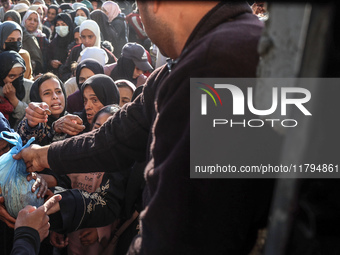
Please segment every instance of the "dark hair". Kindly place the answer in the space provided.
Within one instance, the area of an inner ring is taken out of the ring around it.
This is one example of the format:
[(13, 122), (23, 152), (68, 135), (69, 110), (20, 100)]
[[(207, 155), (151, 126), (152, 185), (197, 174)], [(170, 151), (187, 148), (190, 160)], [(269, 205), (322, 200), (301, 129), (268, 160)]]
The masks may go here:
[(113, 116), (116, 112), (120, 110), (120, 109), (119, 105), (115, 104), (111, 104), (113, 105), (109, 105), (104, 107), (97, 112), (93, 118), (92, 122), (91, 129), (92, 130), (98, 117), (102, 114), (105, 113), (111, 114)]

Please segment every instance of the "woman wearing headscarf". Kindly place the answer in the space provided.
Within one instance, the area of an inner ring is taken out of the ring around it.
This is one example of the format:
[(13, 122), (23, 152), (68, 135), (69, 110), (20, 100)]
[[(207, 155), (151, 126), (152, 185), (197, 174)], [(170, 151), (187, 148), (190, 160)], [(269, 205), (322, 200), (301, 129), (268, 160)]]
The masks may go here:
[(32, 85), (32, 82), (23, 78), (23, 74), (26, 70), (25, 63), (23, 59), (17, 52), (13, 51), (6, 51), (0, 54), (0, 96), (4, 97), (11, 103), (14, 108), (13, 112), (9, 117), (10, 123), (12, 128), (16, 129), (18, 123), (23, 117), (25, 113), (25, 109), (30, 101), (29, 98), (29, 92)]
[(17, 52), (21, 55), (25, 62), (26, 68), (26, 70), (24, 74), (24, 78), (29, 79), (33, 79), (32, 75), (32, 71), (31, 60), (29, 52), (23, 49), (22, 48), (22, 30), (20, 25), (13, 21), (6, 21), (0, 25), (0, 53), (4, 51), (6, 51), (13, 50)]
[[(34, 104), (44, 102), (45, 109), (49, 110), (46, 112), (38, 112), (35, 114), (40, 114), (42, 118), (40, 122), (37, 118), (31, 114), (27, 113), (25, 117), (20, 123), (18, 127), (18, 132), (24, 144), (32, 137), (35, 137), (35, 143), (36, 143), (42, 146), (47, 145), (53, 142), (65, 139), (67, 135), (75, 135), (79, 133), (83, 130), (82, 122), (77, 115), (68, 115), (66, 111), (66, 98), (65, 89), (63, 84), (58, 77), (51, 73), (46, 73), (35, 81), (32, 86), (30, 93), (30, 101), (32, 102), (28, 107), (28, 111), (33, 112)], [(47, 122), (44, 122), (45, 118), (42, 116), (47, 116)], [(72, 120), (75, 120), (77, 124), (72, 124)]]
[[(36, 38), (28, 32), (25, 28), (21, 26), (21, 17), (17, 11), (11, 10), (5, 14), (5, 21), (13, 21), (20, 25), (22, 29), (22, 49), (26, 50), (29, 54), (30, 56), (31, 62), (30, 66), (26, 65), (27, 69), (31, 69), (33, 71), (29, 73), (39, 74), (41, 71), (42, 73), (43, 59), (42, 53), (40, 49), (39, 44)], [(30, 79), (29, 76), (25, 75), (25, 78)], [(26, 58), (24, 58), (26, 63)]]
[(69, 13), (70, 12), (74, 11), (73, 7), (68, 3), (63, 3), (59, 5), (58, 13), (63, 12)]
[(48, 70), (51, 70), (54, 74), (59, 75), (58, 70), (61, 64), (65, 63), (68, 55), (68, 51), (67, 47), (73, 40), (73, 23), (71, 18), (69, 14), (65, 13), (59, 13), (55, 19), (56, 36), (48, 46), (47, 56)]
[(87, 79), (96, 74), (104, 74), (103, 66), (96, 60), (92, 59), (86, 59), (82, 61), (81, 61), (77, 67), (76, 72), (76, 82), (79, 89), (79, 90), (70, 95), (67, 99), (67, 111), (71, 113), (80, 112), (84, 109), (84, 104), (83, 99), (81, 93), (81, 87), (82, 85)]
[(87, 47), (96, 47), (104, 49), (108, 57), (108, 63), (112, 63), (116, 62), (116, 59), (112, 52), (108, 51), (105, 47), (102, 46), (101, 42), (100, 33), (100, 29), (98, 25), (95, 21), (91, 20), (85, 20), (80, 27), (80, 32), (82, 44), (77, 46), (73, 47), (64, 65), (61, 66), (59, 72), (61, 80), (64, 81), (71, 77), (71, 62), (77, 62), (81, 51)]
[(31, 10), (28, 10), (24, 16), (21, 24), (27, 31), (29, 33), (34, 36), (37, 40), (43, 57), (42, 70), (44, 72), (46, 68), (46, 53), (49, 42), (45, 35), (42, 31), (42, 26), (39, 14), (35, 11)]
[(119, 57), (121, 52), (122, 47), (128, 42), (128, 28), (127, 24), (125, 20), (125, 14), (121, 12), (121, 10), (118, 4), (114, 2), (110, 1), (107, 1), (103, 3), (102, 7), (102, 11), (107, 15), (109, 23), (110, 23), (117, 33), (117, 44), (114, 50), (114, 54)]
[(106, 75), (102, 74), (95, 74), (86, 80), (81, 87), (81, 93), (83, 98), (84, 106), (84, 110), (80, 116), (82, 119), (85, 126), (84, 132), (90, 131), (91, 123), (92, 125), (92, 120), (96, 113), (105, 106), (112, 104), (119, 104), (120, 98), (119, 90), (112, 79)]
[(43, 24), (44, 16), (44, 10), (43, 5), (39, 4), (34, 4), (30, 6), (29, 9), (30, 10), (36, 11), (39, 15), (40, 20), (41, 24), (41, 28), (42, 32), (46, 35), (47, 40), (50, 41), (52, 34), (52, 30), (50, 28)]
[(48, 16), (44, 18), (43, 23), (44, 25), (48, 27), (54, 32), (54, 20), (56, 17), (58, 13), (58, 6), (54, 4), (53, 4), (48, 7), (47, 15)]
[(90, 19), (90, 13), (87, 7), (78, 7), (75, 12), (74, 23), (76, 26), (80, 26), (84, 21)]
[(109, 65), (105, 67), (105, 73), (108, 74), (111, 69), (110, 77), (115, 81), (120, 79), (124, 79), (129, 81), (133, 83), (137, 87), (145, 83), (147, 77), (142, 73), (153, 69), (148, 60), (146, 51), (142, 45), (135, 43), (127, 43), (122, 50), (122, 56), (118, 60), (116, 64)]
[[(100, 10), (94, 10), (90, 15), (91, 19), (95, 21), (98, 25), (99, 26), (104, 40), (106, 40), (110, 42), (114, 48), (118, 47), (118, 34), (108, 21), (108, 19), (107, 15)], [(115, 55), (118, 56), (120, 55)]]

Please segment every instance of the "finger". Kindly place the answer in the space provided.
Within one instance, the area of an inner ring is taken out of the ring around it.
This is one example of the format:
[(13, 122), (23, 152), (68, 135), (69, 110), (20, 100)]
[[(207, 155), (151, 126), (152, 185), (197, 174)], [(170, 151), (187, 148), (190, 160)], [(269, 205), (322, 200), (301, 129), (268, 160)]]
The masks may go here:
[(13, 159), (18, 160), (22, 159), (22, 151), (17, 154), (13, 154), (12, 158), (13, 156)]
[(54, 195), (54, 196), (44, 203), (40, 208), (46, 213), (56, 204), (62, 199), (61, 195)]
[(5, 200), (4, 202), (4, 197), (2, 196), (0, 196), (0, 203), (3, 204), (4, 204)]
[(37, 188), (41, 186), (41, 178), (38, 177), (35, 181), (33, 185), (32, 186), (32, 192), (34, 193), (35, 192)]
[(33, 179), (32, 174), (34, 173), (30, 173), (29, 176), (28, 174), (26, 178), (28, 182), (32, 180)]
[(14, 229), (15, 223), (16, 222), (12, 223), (6, 220), (5, 222), (7, 226), (13, 229)]

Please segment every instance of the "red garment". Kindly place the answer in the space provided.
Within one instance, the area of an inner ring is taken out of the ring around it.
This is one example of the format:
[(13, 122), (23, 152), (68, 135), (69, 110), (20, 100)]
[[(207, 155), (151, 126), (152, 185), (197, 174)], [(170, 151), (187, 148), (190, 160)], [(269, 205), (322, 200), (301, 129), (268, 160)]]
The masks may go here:
[(3, 114), (8, 121), (9, 117), (9, 113), (10, 114), (13, 112), (14, 108), (12, 104), (5, 98), (1, 96), (0, 97), (0, 112), (3, 113)]

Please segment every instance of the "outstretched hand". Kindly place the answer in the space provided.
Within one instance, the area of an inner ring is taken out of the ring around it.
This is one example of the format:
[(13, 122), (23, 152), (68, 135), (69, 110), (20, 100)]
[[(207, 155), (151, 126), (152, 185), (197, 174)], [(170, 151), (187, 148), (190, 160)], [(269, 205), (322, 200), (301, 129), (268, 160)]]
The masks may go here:
[(51, 198), (48, 201), (38, 208), (29, 205), (27, 206), (19, 212), (15, 225), (15, 229), (25, 226), (30, 227), (38, 231), (39, 232), (40, 240), (41, 241), (47, 237), (49, 232), (49, 227), (50, 227), (48, 214), (61, 199), (61, 195), (56, 195)]
[(47, 146), (42, 147), (34, 144), (29, 147), (22, 150), (17, 154), (13, 155), (13, 158), (17, 160), (23, 159), (26, 165), (27, 171), (28, 172), (39, 172), (43, 170), (45, 168), (50, 168), (49, 166), (47, 157), (49, 145)]

